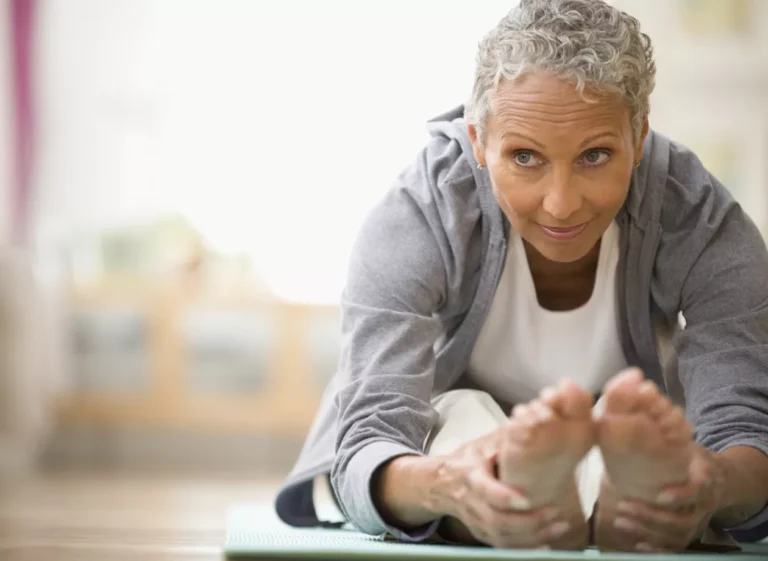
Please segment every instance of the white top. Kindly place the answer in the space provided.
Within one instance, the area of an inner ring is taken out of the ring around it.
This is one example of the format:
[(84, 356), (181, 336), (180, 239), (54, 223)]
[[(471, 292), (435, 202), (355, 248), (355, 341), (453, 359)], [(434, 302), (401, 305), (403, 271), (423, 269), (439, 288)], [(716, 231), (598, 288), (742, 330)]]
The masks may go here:
[(602, 237), (593, 293), (588, 302), (578, 309), (567, 311), (549, 311), (539, 305), (529, 265), (521, 237), (511, 230), (505, 265), (488, 314), (470, 358), (469, 377), (482, 389), (498, 400), (513, 403), (527, 402), (536, 397), (543, 388), (568, 377), (587, 391), (598, 392), (611, 377), (627, 366), (618, 332), (616, 273), (619, 255), (619, 231), (614, 221)]

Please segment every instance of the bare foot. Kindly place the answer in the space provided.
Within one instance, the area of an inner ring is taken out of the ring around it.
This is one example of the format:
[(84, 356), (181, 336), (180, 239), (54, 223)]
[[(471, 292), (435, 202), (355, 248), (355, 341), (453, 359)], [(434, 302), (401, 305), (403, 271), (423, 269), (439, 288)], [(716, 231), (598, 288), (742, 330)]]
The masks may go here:
[(635, 368), (619, 373), (606, 387), (604, 409), (596, 416), (597, 438), (604, 461), (606, 472), (602, 483), (595, 524), (595, 541), (601, 549), (637, 551), (637, 546), (626, 529), (614, 527), (617, 516), (617, 506), (620, 501), (630, 499), (656, 503), (658, 495), (667, 486), (683, 483), (687, 480), (693, 452), (692, 430), (681, 409), (673, 406), (652, 381), (644, 381), (642, 373)]
[(559, 511), (548, 546), (558, 549), (582, 549), (588, 540), (587, 526), (580, 502), (574, 474), (576, 466), (595, 443), (594, 427), (592, 417), (593, 397), (570, 381), (565, 381), (556, 387), (545, 389), (537, 400), (514, 408), (510, 421), (508, 435), (500, 446), (498, 465), (500, 480), (523, 491), (530, 502), (530, 508), (553, 507)]

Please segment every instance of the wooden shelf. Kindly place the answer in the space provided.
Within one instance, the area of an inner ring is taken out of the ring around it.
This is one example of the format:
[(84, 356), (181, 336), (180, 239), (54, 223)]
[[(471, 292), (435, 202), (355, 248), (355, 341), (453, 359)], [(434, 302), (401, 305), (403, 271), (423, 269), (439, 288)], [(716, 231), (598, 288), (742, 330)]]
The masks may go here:
[[(130, 388), (116, 389), (108, 384), (92, 388), (78, 388), (59, 408), (63, 425), (91, 426), (183, 428), (287, 434), (302, 434), (307, 431), (319, 405), (323, 389), (335, 366), (338, 349), (338, 307), (298, 305), (261, 298), (243, 293), (218, 293), (188, 284), (139, 283), (124, 279), (99, 286), (72, 290), (69, 310), (76, 319), (106, 317), (115, 310), (132, 310), (146, 328), (144, 351), (148, 357), (144, 381)], [(210, 381), (220, 373), (223, 379), (227, 373), (227, 353), (233, 354), (232, 364), (240, 368), (238, 381), (248, 380), (248, 388), (201, 387), (194, 374), (199, 355), (213, 354), (214, 365), (202, 369)], [(253, 385), (249, 377), (248, 362), (237, 362), (236, 352), (263, 366), (263, 372), (253, 372)], [(90, 376), (109, 380), (111, 362), (106, 357), (107, 371)], [(209, 340), (212, 351), (193, 348), (197, 341)], [(261, 326), (266, 340), (256, 340), (254, 325)], [(78, 379), (78, 361), (74, 360), (74, 378)]]

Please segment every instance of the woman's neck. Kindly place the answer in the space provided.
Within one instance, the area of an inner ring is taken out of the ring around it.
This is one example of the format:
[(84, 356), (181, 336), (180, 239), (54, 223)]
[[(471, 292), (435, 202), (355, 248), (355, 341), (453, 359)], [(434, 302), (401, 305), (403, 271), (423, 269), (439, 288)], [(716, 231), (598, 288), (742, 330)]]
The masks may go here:
[(597, 268), (600, 251), (600, 241), (583, 257), (577, 261), (564, 263), (550, 260), (545, 257), (530, 244), (526, 241), (523, 241), (530, 269), (534, 278), (539, 277), (569, 278), (594, 275)]
[(554, 262), (546, 258), (526, 241), (524, 245), (539, 305), (547, 310), (556, 311), (567, 311), (576, 309), (587, 303), (591, 297), (593, 292), (600, 252), (600, 241), (582, 258), (576, 261), (567, 263)]

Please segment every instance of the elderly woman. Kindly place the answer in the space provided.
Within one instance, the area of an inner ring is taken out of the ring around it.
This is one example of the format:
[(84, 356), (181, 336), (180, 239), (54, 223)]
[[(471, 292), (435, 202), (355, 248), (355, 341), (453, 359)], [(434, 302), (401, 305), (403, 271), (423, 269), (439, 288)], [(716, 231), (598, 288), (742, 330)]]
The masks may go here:
[(465, 108), (431, 122), (432, 140), (367, 219), (354, 250), (343, 300), (343, 347), (340, 367), (298, 462), (277, 500), (278, 514), (293, 526), (318, 524), (312, 500), (313, 479), (329, 473), (334, 495), (346, 518), (366, 533), (390, 533), (401, 539), (424, 540), (435, 534), (460, 542), (482, 542), (496, 547), (580, 549), (591, 543), (609, 551), (682, 551), (706, 530), (759, 533), (768, 518), (768, 251), (757, 229), (725, 189), (687, 149), (648, 129), (649, 103), (655, 71), (650, 42), (634, 18), (598, 0), (523, 0), (480, 44), (472, 96)]

